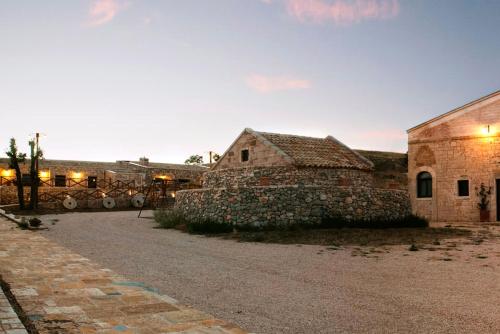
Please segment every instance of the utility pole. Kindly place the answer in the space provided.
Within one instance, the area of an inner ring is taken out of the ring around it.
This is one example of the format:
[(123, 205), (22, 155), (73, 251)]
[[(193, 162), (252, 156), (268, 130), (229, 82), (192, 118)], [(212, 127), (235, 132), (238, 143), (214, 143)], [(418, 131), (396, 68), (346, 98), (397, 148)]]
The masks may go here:
[(35, 162), (35, 167), (37, 175), (38, 177), (39, 169), (38, 155), (39, 149), (39, 134), (37, 131), (35, 139), (36, 155), (37, 158)]
[(213, 151), (209, 151), (209, 156), (210, 166), (212, 163), (212, 157)]

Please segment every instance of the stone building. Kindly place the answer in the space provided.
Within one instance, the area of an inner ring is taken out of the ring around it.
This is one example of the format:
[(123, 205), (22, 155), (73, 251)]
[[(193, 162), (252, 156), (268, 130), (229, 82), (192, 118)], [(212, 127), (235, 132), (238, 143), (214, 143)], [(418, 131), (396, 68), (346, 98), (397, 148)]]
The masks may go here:
[[(41, 183), (39, 193), (43, 194), (48, 193), (55, 194), (70, 191), (81, 191), (86, 188), (91, 192), (95, 189), (101, 189), (105, 190), (112, 184), (114, 189), (121, 186), (139, 191), (148, 187), (154, 179), (158, 183), (174, 183), (180, 187), (191, 188), (201, 187), (202, 174), (209, 168), (197, 166), (150, 162), (148, 158), (142, 158), (137, 161), (127, 161), (105, 162), (62, 160), (41, 159), (39, 165)], [(17, 195), (15, 185), (15, 172), (9, 168), (8, 158), (0, 158), (0, 204), (8, 204), (17, 203)], [(29, 160), (20, 166), (23, 174), (23, 182), (26, 186), (25, 195), (29, 194), (30, 177), (29, 172)]]
[(465, 221), (469, 222), (480, 221), (477, 190), (482, 184), (491, 189), (490, 204), (490, 221), (500, 221), (500, 90), (414, 127), (408, 130), (408, 163), (409, 191), (414, 213), (428, 218), (434, 221), (443, 221), (454, 222)]
[(363, 156), (332, 137), (318, 138), (260, 132), (246, 128), (212, 168), (212, 170), (204, 174), (202, 189), (178, 191), (177, 196), (176, 207), (184, 212), (188, 219), (207, 218), (239, 224), (245, 223), (285, 225), (300, 222), (318, 223), (323, 218), (329, 216), (341, 216), (350, 220), (366, 220), (382, 218), (398, 218), (409, 214), (409, 203), (406, 191), (398, 190), (378, 189), (373, 186), (373, 163)]

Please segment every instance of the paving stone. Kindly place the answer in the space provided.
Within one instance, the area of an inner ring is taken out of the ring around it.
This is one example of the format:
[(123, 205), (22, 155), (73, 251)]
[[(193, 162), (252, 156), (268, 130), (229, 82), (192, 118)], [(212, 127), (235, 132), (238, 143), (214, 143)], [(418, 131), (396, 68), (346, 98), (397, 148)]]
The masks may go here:
[[(241, 334), (248, 333), (233, 325), (191, 308), (181, 305), (173, 298), (158, 294), (156, 289), (139, 282), (129, 281), (110, 270), (103, 268), (83, 257), (64, 248), (33, 232), (13, 229), (13, 224), (6, 220), (0, 218), (0, 243), (1, 247), (0, 266), (0, 275), (10, 286), (13, 293), (21, 307), (40, 334), (59, 333), (101, 334), (120, 333), (148, 334), (169, 333)], [(0, 334), (28, 334), (5, 298), (0, 293)]]

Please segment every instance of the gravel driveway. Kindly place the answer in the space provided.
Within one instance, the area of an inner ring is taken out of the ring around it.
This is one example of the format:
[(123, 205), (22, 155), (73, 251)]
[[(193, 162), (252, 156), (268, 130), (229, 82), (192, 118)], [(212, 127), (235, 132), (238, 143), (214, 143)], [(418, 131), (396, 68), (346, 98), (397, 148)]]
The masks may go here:
[[(136, 219), (136, 211), (104, 213), (75, 213), (41, 217), (50, 230), (42, 234), (79, 253), (134, 280), (141, 281), (182, 302), (258, 333), (389, 333), (400, 332), (423, 333), (489, 333), (500, 332), (500, 315), (498, 311), (500, 296), (500, 247), (491, 241), (478, 245), (462, 245), (451, 251), (429, 251), (407, 252), (407, 246), (388, 246), (376, 257), (353, 256), (357, 250), (353, 247), (332, 251), (323, 246), (259, 244), (189, 235), (178, 231), (155, 229), (151, 219)], [(54, 226), (47, 222), (54, 218), (59, 220)], [(443, 255), (450, 260), (443, 262)]]

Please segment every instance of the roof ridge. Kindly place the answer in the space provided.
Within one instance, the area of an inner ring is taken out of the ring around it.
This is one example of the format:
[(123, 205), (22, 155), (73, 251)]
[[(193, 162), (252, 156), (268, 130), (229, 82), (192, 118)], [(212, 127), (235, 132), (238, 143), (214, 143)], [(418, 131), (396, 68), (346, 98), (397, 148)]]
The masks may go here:
[(270, 135), (288, 136), (301, 138), (314, 139), (324, 140), (327, 138), (325, 137), (316, 137), (300, 135), (288, 134), (281, 133), (269, 132), (257, 131), (253, 130), (254, 133), (258, 133), (264, 135), (268, 134), (269, 135)]
[(484, 101), (495, 96), (500, 94), (500, 90), (498, 90), (492, 93), (491, 93), (479, 98), (465, 104), (459, 107), (453, 109), (449, 111), (435, 117), (429, 120), (419, 124), (407, 130), (406, 132), (409, 133), (419, 128), (431, 123), (460, 111), (465, 109), (476, 104)]

